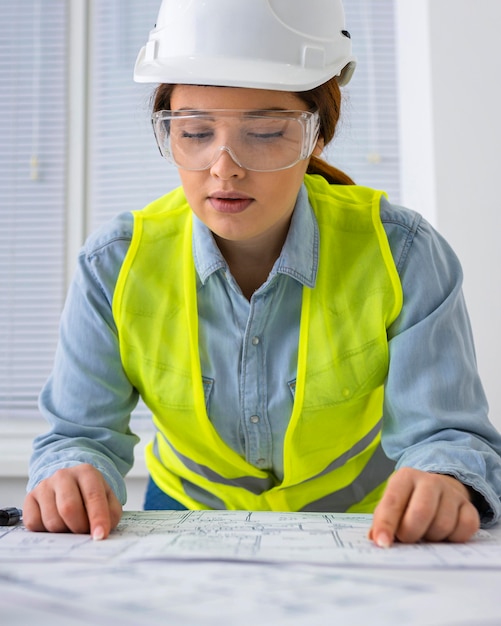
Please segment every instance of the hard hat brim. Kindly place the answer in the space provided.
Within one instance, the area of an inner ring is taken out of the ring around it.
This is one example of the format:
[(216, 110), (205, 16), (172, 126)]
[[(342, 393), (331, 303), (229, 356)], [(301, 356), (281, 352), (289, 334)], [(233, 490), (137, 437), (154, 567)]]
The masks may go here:
[(134, 81), (140, 83), (158, 83), (207, 85), (252, 88), (299, 92), (315, 88), (335, 76), (341, 86), (348, 83), (355, 69), (356, 63), (355, 57), (347, 58), (343, 67), (328, 66), (317, 69), (308, 68), (307, 71), (300, 67), (263, 61), (256, 68), (256, 63), (243, 59), (184, 57), (169, 58), (168, 60), (158, 59), (148, 62), (146, 58), (146, 46), (139, 51), (134, 70)]

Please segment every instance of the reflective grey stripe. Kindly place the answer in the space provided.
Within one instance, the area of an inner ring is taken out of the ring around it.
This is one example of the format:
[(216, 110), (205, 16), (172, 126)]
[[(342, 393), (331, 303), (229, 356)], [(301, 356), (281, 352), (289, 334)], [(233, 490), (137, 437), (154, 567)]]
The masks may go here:
[[(387, 458), (379, 444), (373, 455), (356, 480), (346, 487), (307, 505), (304, 511), (314, 511), (343, 512), (352, 505), (360, 501), (369, 493), (387, 479), (394, 469), (394, 463)], [(232, 479), (225, 478), (207, 466), (198, 464), (175, 449), (162, 433), (160, 433), (167, 444), (188, 469), (214, 483), (245, 489), (255, 495), (260, 495), (274, 487), (276, 483), (272, 476), (262, 479), (249, 476)], [(330, 463), (327, 467), (318, 474), (304, 481), (305, 487), (309, 481), (327, 474), (341, 467), (358, 454), (365, 450), (379, 433), (382, 419), (369, 432), (349, 450)], [(206, 491), (203, 498), (199, 496), (191, 496), (214, 509), (222, 509), (226, 508), (223, 502)], [(153, 451), (158, 460), (162, 462), (158, 449), (157, 439), (154, 439)], [(186, 480), (185, 491), (189, 494), (186, 485), (194, 485)], [(214, 506), (209, 501), (210, 497), (214, 499)]]
[(382, 425), (382, 417), (369, 432), (350, 449), (329, 464), (323, 471), (307, 480), (311, 480), (317, 478), (326, 474), (345, 465), (349, 460), (363, 451), (370, 445), (379, 433)]
[(204, 489), (184, 479), (181, 479), (182, 484), (185, 492), (188, 496), (210, 508), (216, 510), (225, 510), (226, 506), (223, 501)]
[(383, 483), (391, 474), (394, 471), (395, 463), (386, 456), (380, 444), (373, 455), (358, 477), (348, 486), (311, 503), (300, 509), (304, 511), (329, 512), (344, 512), (351, 506), (361, 501), (364, 497)]
[[(195, 463), (192, 459), (182, 454), (172, 446), (168, 440), (162, 435), (164, 440), (176, 455), (184, 464), (190, 470), (214, 483), (226, 485), (245, 489), (255, 495), (259, 495), (266, 491), (270, 490), (274, 486), (276, 481), (271, 476), (261, 479), (256, 477), (246, 476), (233, 479), (225, 478), (207, 466)], [(161, 461), (157, 445), (157, 441), (155, 438), (154, 445), (154, 452), (156, 457)]]

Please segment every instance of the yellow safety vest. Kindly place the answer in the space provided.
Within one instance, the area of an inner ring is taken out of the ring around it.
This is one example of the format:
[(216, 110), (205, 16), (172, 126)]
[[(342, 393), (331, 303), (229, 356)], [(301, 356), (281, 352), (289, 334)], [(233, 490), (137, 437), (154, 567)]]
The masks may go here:
[(123, 368), (151, 411), (157, 432), (145, 455), (152, 478), (164, 491), (190, 509), (223, 508), (238, 510), (307, 510), (371, 512), (379, 500), (387, 480), (394, 467), (380, 448), (383, 388), (388, 369), (387, 327), (397, 318), (402, 306), (401, 285), (379, 213), (382, 192), (362, 187), (329, 185), (321, 176), (305, 176), (305, 185), (320, 228), (320, 251), (316, 287), (303, 287), (295, 399), (283, 446), (283, 480), (278, 483), (272, 473), (255, 468), (220, 438), (207, 415), (199, 356), (196, 278), (192, 250), (192, 212), (180, 187), (134, 214), (133, 237), (117, 281), (112, 308), (118, 330)]

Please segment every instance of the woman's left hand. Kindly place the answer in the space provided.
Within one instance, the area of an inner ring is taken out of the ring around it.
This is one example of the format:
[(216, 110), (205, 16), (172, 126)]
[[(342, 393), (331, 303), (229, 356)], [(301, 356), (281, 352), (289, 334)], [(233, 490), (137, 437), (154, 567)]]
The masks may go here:
[(452, 476), (430, 473), (406, 467), (398, 470), (391, 476), (382, 498), (375, 510), (369, 538), (380, 547), (390, 547), (396, 540), (406, 543), (413, 543), (422, 540), (434, 542), (443, 541), (466, 542), (480, 527), (479, 513), (471, 501), (468, 488)]

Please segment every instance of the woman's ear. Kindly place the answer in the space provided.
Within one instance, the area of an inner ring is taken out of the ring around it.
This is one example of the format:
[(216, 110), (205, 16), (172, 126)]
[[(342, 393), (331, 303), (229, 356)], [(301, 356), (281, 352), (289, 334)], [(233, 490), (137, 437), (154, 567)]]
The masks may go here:
[(324, 141), (322, 136), (319, 136), (319, 137), (312, 153), (315, 156), (319, 158), (325, 146)]

